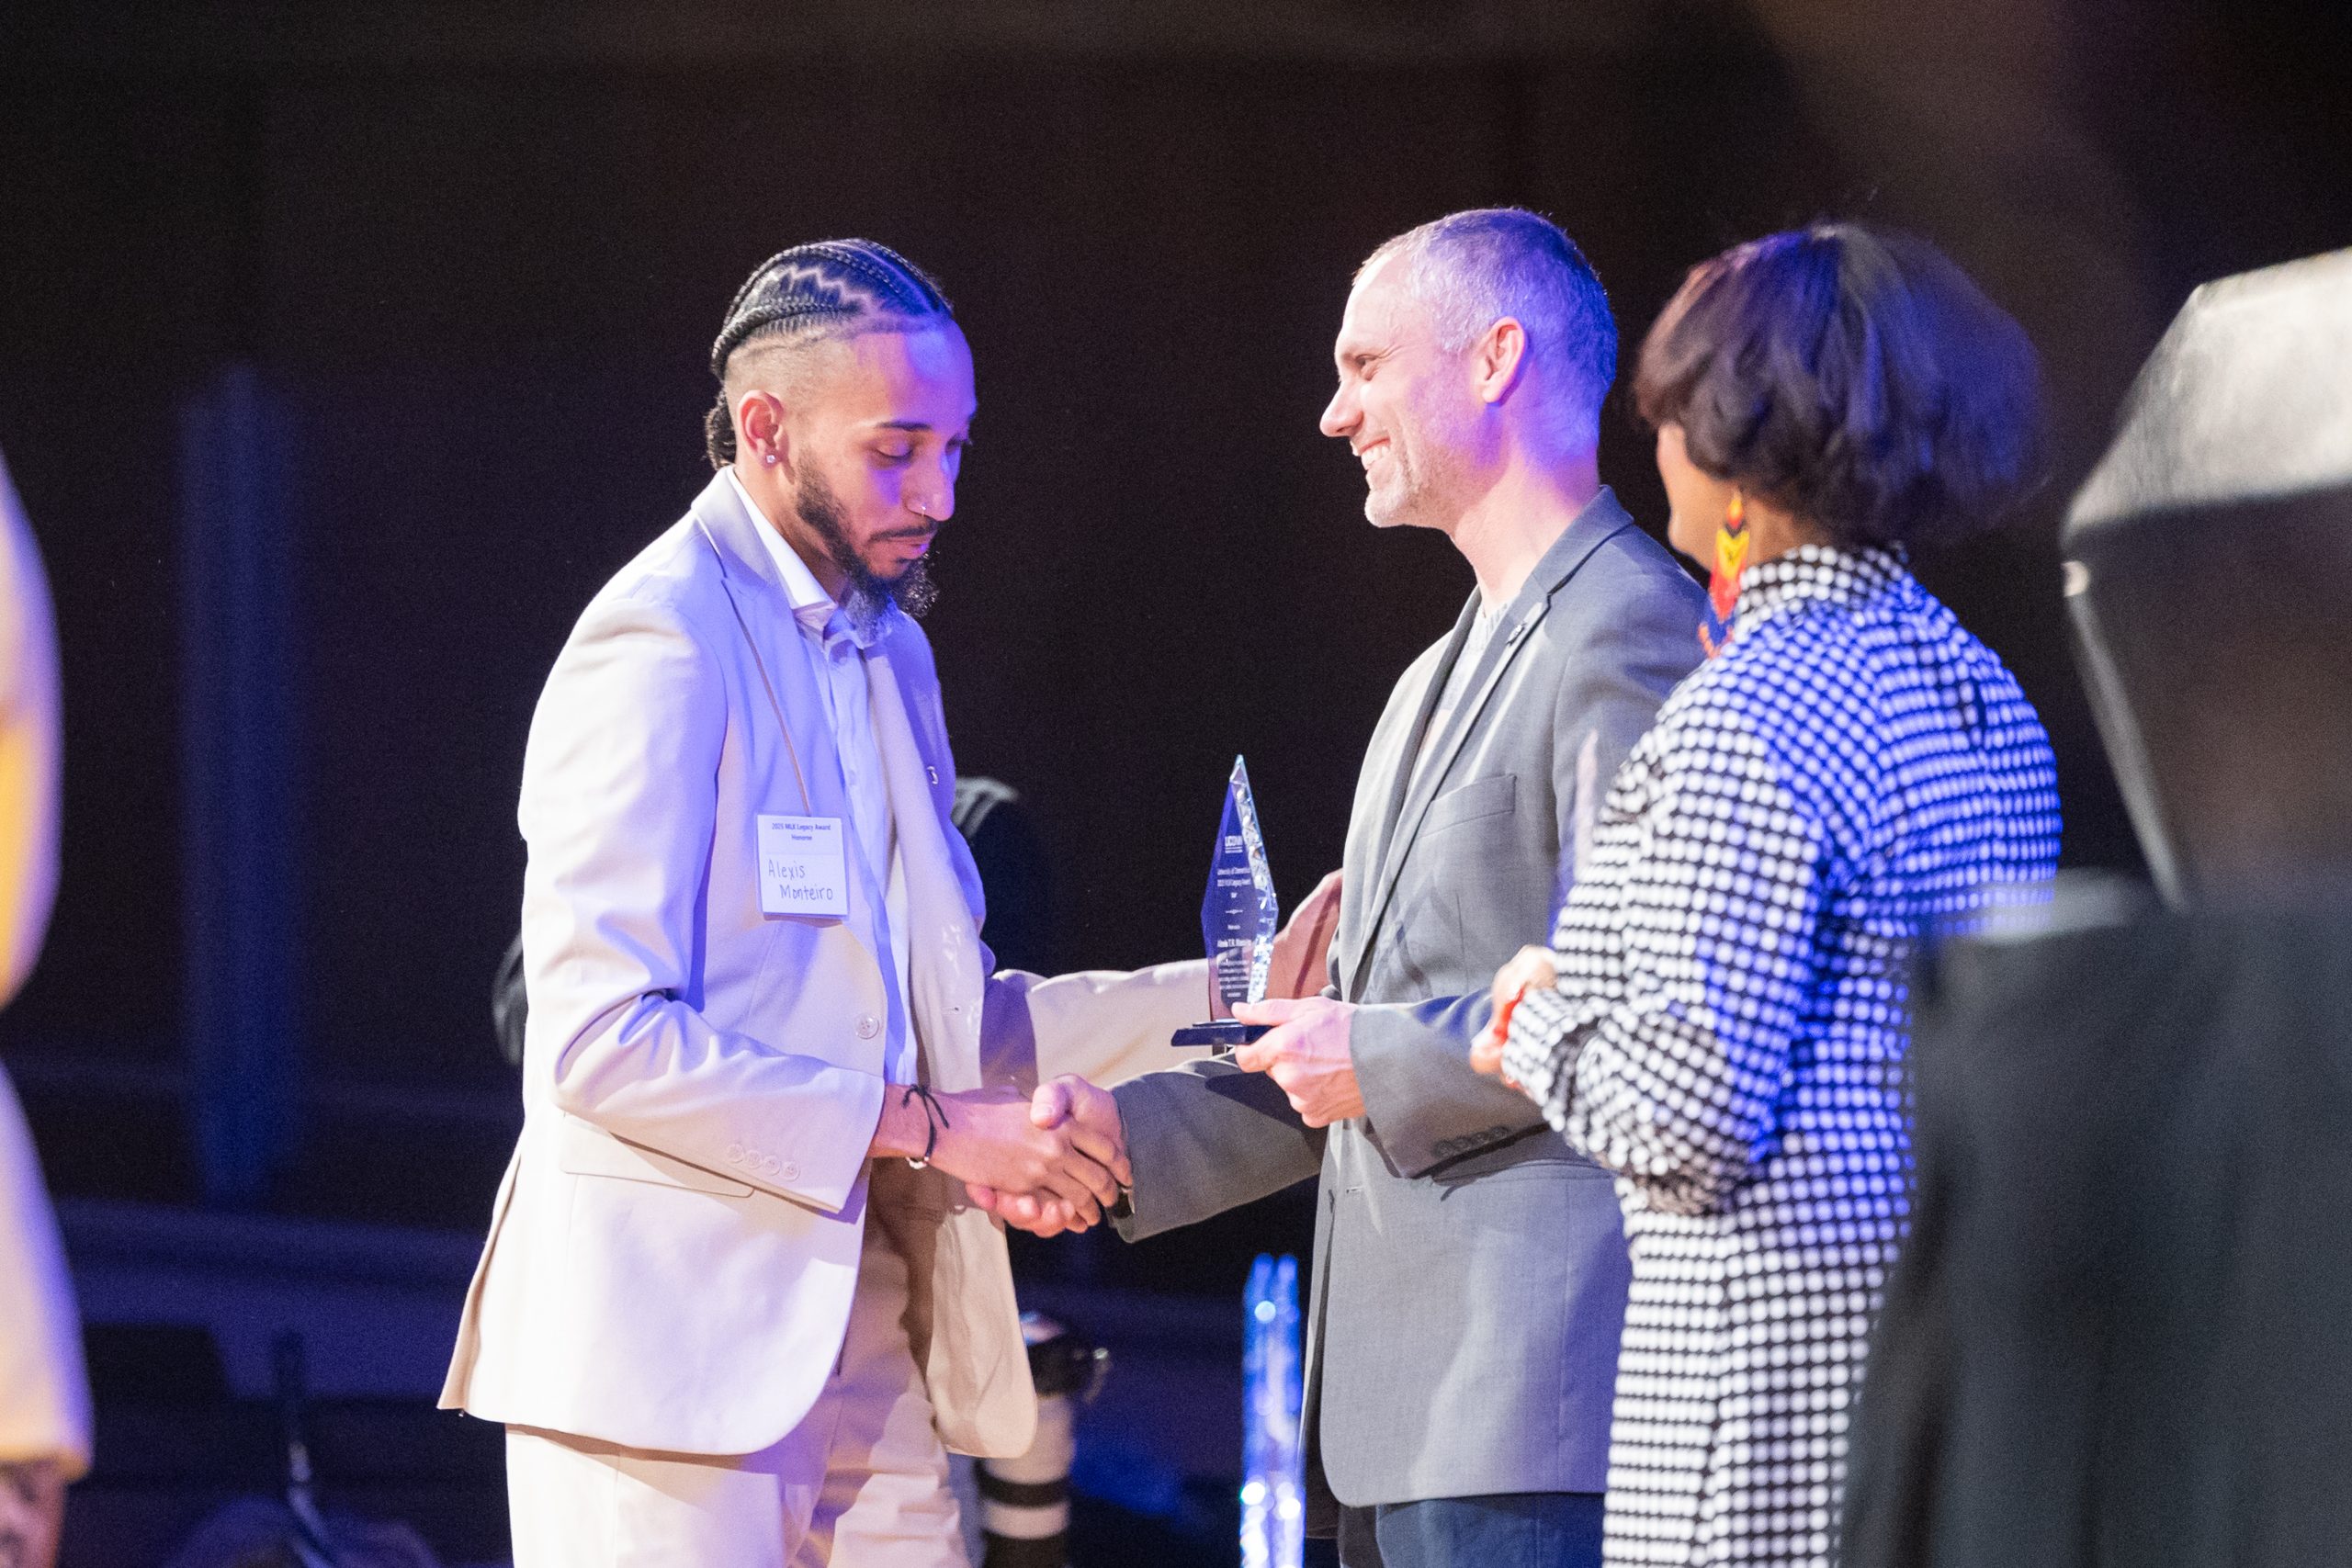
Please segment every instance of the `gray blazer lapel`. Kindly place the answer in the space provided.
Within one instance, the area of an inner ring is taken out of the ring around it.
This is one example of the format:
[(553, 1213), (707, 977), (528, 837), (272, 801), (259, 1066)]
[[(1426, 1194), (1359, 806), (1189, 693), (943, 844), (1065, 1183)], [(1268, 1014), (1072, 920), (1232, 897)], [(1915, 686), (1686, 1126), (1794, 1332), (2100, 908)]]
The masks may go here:
[[(1399, 762), (1400, 779), (1410, 779), (1394, 826), (1387, 837), (1378, 875), (1359, 935), (1361, 949), (1351, 975), (1351, 987), (1362, 980), (1389, 901), (1424, 817), (1456, 757), (1483, 723), (1490, 700), (1517, 655), (1551, 608), (1552, 598), (1601, 543), (1632, 522), (1605, 486), (1563, 533), (1532, 570), (1474, 674), (1470, 693), (1451, 718), (1444, 733), (1430, 739), (1431, 753), (1425, 765), (1414, 766), (1419, 746), (1408, 746)], [(1447, 676), (1443, 670), (1433, 681), (1416, 737), (1424, 732), (1429, 712)], [(1466, 609), (1458, 637), (1466, 627), (1472, 610)]]
[(1414, 774), (1413, 763), (1422, 749), (1435, 708), (1466, 642), (1478, 604), (1475, 593), (1465, 603), (1442, 656), (1418, 702), (1415, 717), (1398, 748), (1382, 761), (1390, 772), (1382, 793), (1385, 805), (1375, 846), (1374, 864), (1385, 867), (1389, 858), (1398, 822), (1404, 812)]
[(1491, 694), (1537, 623), (1549, 610), (1548, 597), (1512, 605), (1508, 630), (1493, 639), (1472, 679), (1472, 694), (1458, 706), (1444, 733), (1430, 741), (1431, 756), (1419, 766), (1406, 762), (1412, 781), (1366, 911), (1365, 956), (1369, 953), (1390, 898), (1418, 834), (1419, 824), (1453, 760), (1476, 727)]
[(1342, 959), (1340, 995), (1353, 998), (1368, 964), (1379, 907), (1374, 893), (1388, 884), (1385, 875), (1414, 775), (1413, 764), (1425, 741), (1436, 705), (1464, 647), (1478, 604), (1475, 592), (1466, 601), (1421, 692), (1413, 700), (1413, 719), (1382, 753), (1371, 760), (1376, 774), (1374, 791), (1367, 798), (1382, 801), (1381, 812), (1360, 862), (1351, 854), (1356, 845), (1351, 841), (1351, 861), (1372, 869), (1372, 876), (1344, 892), (1340, 942)]

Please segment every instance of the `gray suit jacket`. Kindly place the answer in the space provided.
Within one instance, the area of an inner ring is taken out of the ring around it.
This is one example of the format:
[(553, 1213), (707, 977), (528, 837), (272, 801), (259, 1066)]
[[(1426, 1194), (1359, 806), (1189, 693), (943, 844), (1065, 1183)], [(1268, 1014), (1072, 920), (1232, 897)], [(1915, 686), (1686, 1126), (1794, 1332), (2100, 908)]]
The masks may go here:
[(1431, 710), (1471, 627), (1475, 597), (1449, 636), (1419, 657), (1396, 685), (1364, 759), (1347, 842), (1345, 894), (1331, 960), (1333, 994), (1357, 1003), (1351, 1044), (1368, 1115), (1319, 1133), (1303, 1126), (1272, 1081), (1212, 1060), (1147, 1075), (1116, 1088), (1135, 1168), (1129, 1240), (1192, 1223), (1321, 1172), (1308, 1334), (1306, 1409), (1311, 1527), (1329, 1531), (1334, 1500), (1351, 1506), (1502, 1493), (1604, 1490), (1614, 1369), (1630, 1270), (1611, 1177), (1570, 1150), (1528, 1100), (1467, 1066), (1495, 971), (1524, 944), (1544, 942), (1572, 870), (1577, 836), (1668, 692), (1697, 663), (1703, 594), (1604, 489), (1548, 551), (1498, 626), (1453, 717), (1417, 772)]

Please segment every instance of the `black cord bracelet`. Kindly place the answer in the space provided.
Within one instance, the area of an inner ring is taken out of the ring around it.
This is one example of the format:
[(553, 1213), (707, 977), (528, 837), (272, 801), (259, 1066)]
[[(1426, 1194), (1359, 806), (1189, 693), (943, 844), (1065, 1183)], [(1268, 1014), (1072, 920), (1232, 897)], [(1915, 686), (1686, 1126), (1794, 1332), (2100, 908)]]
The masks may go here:
[(910, 1100), (921, 1099), (925, 1110), (927, 1128), (926, 1145), (922, 1156), (908, 1156), (908, 1164), (914, 1169), (924, 1169), (935, 1151), (939, 1132), (951, 1125), (948, 1117), (933, 1093), (925, 1086), (919, 1083), (904, 1085), (901, 1100), (902, 1109)]

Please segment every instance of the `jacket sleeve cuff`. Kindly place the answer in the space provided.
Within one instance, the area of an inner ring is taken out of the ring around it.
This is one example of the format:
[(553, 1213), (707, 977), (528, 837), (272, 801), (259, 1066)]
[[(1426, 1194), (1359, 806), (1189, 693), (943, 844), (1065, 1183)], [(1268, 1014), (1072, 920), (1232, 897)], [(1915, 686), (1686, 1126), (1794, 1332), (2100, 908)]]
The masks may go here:
[(1486, 1022), (1487, 1000), (1482, 996), (1435, 999), (1422, 1003), (1360, 1005), (1351, 1022), (1351, 1050), (1361, 1096), (1383, 1149), (1404, 1175), (1416, 1178), (1450, 1160), (1513, 1138), (1543, 1122), (1541, 1112), (1524, 1096), (1468, 1066), (1469, 1044)]
[(1113, 1219), (1123, 1240), (1135, 1241), (1204, 1219), (1313, 1176), (1321, 1168), (1324, 1135), (1303, 1125), (1279, 1085), (1262, 1074), (1249, 1073), (1212, 1058), (1139, 1077), (1114, 1089), (1134, 1175), (1125, 1214)]
[(731, 1140), (721, 1153), (723, 1162), (713, 1167), (761, 1189), (834, 1214), (845, 1208), (865, 1170), (888, 1086), (880, 1077), (846, 1068), (826, 1067), (820, 1081), (832, 1111), (820, 1116), (796, 1117), (790, 1131), (772, 1133), (756, 1147), (747, 1140)]

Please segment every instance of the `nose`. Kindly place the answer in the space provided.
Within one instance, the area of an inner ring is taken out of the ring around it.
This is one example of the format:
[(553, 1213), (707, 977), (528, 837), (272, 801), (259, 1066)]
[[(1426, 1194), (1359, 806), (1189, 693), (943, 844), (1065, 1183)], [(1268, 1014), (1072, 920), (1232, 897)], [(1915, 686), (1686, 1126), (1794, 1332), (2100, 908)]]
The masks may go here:
[(944, 522), (952, 515), (955, 506), (956, 474), (944, 462), (917, 479), (910, 479), (902, 495), (903, 503), (909, 511), (935, 522)]
[(1323, 412), (1318, 423), (1319, 431), (1329, 438), (1348, 439), (1361, 423), (1361, 409), (1351, 386), (1343, 381)]

